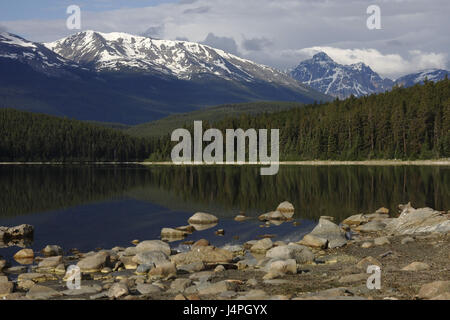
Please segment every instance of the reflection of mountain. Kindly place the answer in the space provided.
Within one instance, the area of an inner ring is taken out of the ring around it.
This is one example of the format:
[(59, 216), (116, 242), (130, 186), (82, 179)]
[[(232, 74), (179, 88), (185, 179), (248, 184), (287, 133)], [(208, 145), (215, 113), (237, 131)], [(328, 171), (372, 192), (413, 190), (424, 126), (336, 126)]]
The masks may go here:
[(394, 213), (399, 203), (410, 201), (416, 206), (428, 206), (438, 209), (450, 209), (450, 203), (450, 167), (369, 167), (363, 166), (281, 167), (278, 176), (260, 176), (258, 167), (117, 167), (111, 166), (89, 167), (26, 166), (0, 167), (0, 218), (70, 207), (85, 203), (126, 197), (154, 203), (172, 210), (192, 212), (197, 211), (207, 211), (222, 217), (233, 217), (241, 210), (252, 216), (275, 209), (280, 202), (286, 200), (291, 201), (296, 209), (296, 216), (300, 218), (317, 218), (321, 215), (330, 215), (340, 219), (354, 213), (372, 211), (382, 206), (388, 206)]

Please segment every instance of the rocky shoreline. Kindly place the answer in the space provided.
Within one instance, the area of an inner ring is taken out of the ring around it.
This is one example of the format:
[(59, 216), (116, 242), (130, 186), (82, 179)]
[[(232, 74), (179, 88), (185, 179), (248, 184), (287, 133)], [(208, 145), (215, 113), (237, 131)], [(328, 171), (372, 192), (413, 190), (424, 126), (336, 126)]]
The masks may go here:
[[(409, 204), (399, 206), (400, 215), (392, 217), (387, 209), (381, 208), (374, 213), (354, 215), (337, 224), (332, 217), (321, 217), (317, 226), (298, 243), (287, 243), (266, 237), (239, 245), (229, 245), (219, 248), (213, 246), (205, 238), (194, 243), (186, 242), (187, 250), (180, 253), (170, 246), (170, 240), (183, 239), (187, 234), (215, 226), (218, 220), (215, 216), (205, 213), (196, 213), (188, 221), (189, 225), (176, 228), (164, 228), (161, 232), (161, 240), (134, 241), (130, 246), (82, 253), (75, 249), (65, 252), (58, 245), (48, 245), (39, 252), (28, 249), (20, 249), (13, 257), (21, 265), (12, 267), (10, 262), (0, 256), (0, 299), (11, 300), (87, 299), (94, 300), (122, 299), (181, 300), (306, 300), (335, 299), (339, 300), (384, 299), (450, 299), (450, 212), (442, 212), (427, 208), (415, 209)], [(26, 246), (28, 240), (33, 234), (33, 226), (23, 225), (11, 228), (0, 227), (0, 244)], [(262, 224), (291, 223), (295, 210), (290, 202), (282, 202), (276, 210), (259, 216)], [(380, 285), (377, 289), (371, 286), (374, 273), (369, 271), (379, 267)], [(243, 222), (249, 218), (240, 213), (234, 220)], [(77, 270), (80, 270), (81, 286), (76, 286)], [(225, 230), (217, 230), (218, 235)]]

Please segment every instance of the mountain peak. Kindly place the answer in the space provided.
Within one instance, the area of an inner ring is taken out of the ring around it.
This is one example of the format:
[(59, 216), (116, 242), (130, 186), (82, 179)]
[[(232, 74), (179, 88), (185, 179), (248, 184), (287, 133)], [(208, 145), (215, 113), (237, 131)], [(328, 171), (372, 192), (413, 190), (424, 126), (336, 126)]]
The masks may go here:
[(320, 92), (341, 98), (346, 98), (351, 95), (360, 96), (386, 91), (392, 85), (392, 81), (388, 79), (383, 79), (368, 66), (362, 62), (349, 65), (342, 65), (335, 62), (325, 52), (320, 52), (314, 55), (312, 59), (303, 61), (291, 72), (291, 76), (295, 79), (314, 88)]
[(335, 62), (324, 52), (320, 52), (315, 54), (314, 54), (312, 58), (313, 61), (320, 61)]

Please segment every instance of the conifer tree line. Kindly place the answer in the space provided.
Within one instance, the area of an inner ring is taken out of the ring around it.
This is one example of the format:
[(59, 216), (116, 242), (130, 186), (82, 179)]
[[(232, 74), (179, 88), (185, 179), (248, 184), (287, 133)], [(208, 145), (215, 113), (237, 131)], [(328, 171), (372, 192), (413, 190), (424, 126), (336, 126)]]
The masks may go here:
[[(378, 159), (403, 159), (408, 160), (450, 158), (450, 81), (446, 79), (436, 83), (430, 81), (407, 88), (395, 87), (392, 91), (358, 98), (353, 97), (343, 100), (336, 99), (332, 102), (320, 105), (315, 104), (270, 114), (265, 113), (255, 116), (243, 115), (237, 118), (231, 117), (213, 124), (203, 123), (204, 130), (212, 127), (220, 129), (225, 135), (225, 129), (249, 128), (262, 129), (280, 129), (280, 160), (355, 160)], [(169, 160), (171, 149), (176, 143), (170, 142), (170, 137), (159, 138), (153, 147), (152, 160)], [(188, 128), (192, 132), (193, 125)]]
[[(323, 104), (314, 104), (273, 113), (265, 113), (254, 115), (231, 116), (213, 123), (203, 122), (204, 130), (214, 127), (222, 130), (225, 135), (225, 129), (280, 129), (280, 160), (355, 160), (378, 159), (427, 159), (450, 158), (450, 82), (447, 78), (437, 83), (427, 81), (422, 85), (417, 85), (408, 88), (396, 87), (389, 92), (357, 98), (352, 97)], [(9, 109), (0, 109), (0, 161), (140, 161), (149, 159), (153, 161), (170, 160), (171, 151), (176, 142), (171, 142), (170, 135), (165, 135), (158, 138), (142, 138), (132, 136), (123, 131), (79, 121)], [(193, 133), (193, 123), (185, 127)]]
[(124, 161), (122, 162), (144, 160), (149, 156), (151, 143), (145, 139), (132, 137), (116, 130), (78, 121), (10, 109), (0, 109), (0, 161)]

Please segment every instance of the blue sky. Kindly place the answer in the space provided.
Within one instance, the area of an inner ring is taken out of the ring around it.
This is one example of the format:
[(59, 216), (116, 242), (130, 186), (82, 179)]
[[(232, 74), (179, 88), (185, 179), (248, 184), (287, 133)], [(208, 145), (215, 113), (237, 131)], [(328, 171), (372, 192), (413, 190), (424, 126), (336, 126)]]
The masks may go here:
[[(93, 30), (101, 32), (120, 32), (172, 40), (180, 39), (207, 44), (248, 59), (283, 70), (295, 67), (301, 61), (320, 51), (324, 51), (336, 62), (344, 64), (363, 62), (384, 77), (395, 78), (406, 74), (431, 68), (450, 69), (450, 38), (447, 33), (450, 28), (450, 0), (251, 0), (10, 0), (0, 0), (0, 31), (7, 31), (35, 42), (51, 42), (84, 30)], [(81, 6), (81, 30), (71, 30), (66, 27), (67, 7), (72, 4)], [(367, 7), (376, 3), (381, 9), (381, 30), (368, 30), (366, 22), (368, 18)]]
[(74, 4), (79, 6), (83, 10), (94, 12), (99, 12), (107, 10), (111, 10), (129, 8), (139, 8), (143, 7), (156, 6), (163, 3), (179, 2), (176, 0), (11, 0), (13, 1), (3, 0), (0, 3), (0, 21), (28, 20), (29, 19), (41, 19), (45, 20), (50, 19), (58, 19), (65, 15), (65, 11), (68, 6)]

